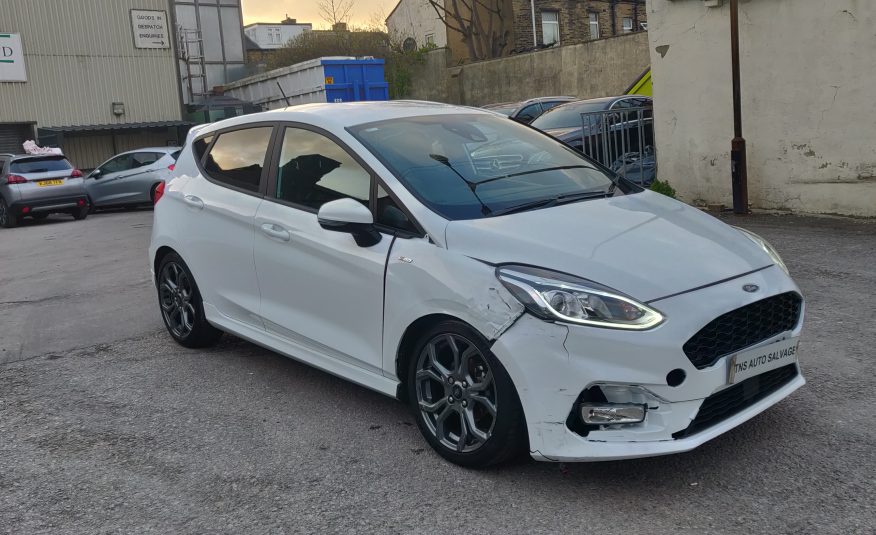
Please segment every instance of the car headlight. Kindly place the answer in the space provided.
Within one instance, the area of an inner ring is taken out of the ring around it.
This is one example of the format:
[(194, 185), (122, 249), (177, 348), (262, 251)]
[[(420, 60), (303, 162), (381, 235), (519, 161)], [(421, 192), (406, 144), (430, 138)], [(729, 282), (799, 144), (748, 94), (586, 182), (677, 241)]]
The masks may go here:
[(584, 279), (547, 270), (525, 266), (505, 265), (497, 268), (497, 277), (510, 292), (533, 314), (543, 319), (608, 328), (632, 330), (644, 330), (657, 326), (665, 319), (658, 311), (608, 288)]
[(750, 239), (769, 255), (776, 265), (780, 267), (786, 274), (790, 275), (788, 268), (772, 245), (761, 237), (751, 232), (739, 227), (733, 227), (737, 230)]

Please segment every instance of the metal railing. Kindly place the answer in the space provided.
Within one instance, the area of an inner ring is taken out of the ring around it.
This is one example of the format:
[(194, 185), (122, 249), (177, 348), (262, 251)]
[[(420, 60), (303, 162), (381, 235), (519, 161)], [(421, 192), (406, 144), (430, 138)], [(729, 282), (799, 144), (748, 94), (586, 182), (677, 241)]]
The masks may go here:
[(582, 126), (581, 149), (584, 155), (608, 168), (627, 179), (645, 187), (649, 186), (656, 176), (656, 161), (653, 128), (653, 112), (651, 107), (638, 107), (621, 109), (586, 112), (581, 114)]

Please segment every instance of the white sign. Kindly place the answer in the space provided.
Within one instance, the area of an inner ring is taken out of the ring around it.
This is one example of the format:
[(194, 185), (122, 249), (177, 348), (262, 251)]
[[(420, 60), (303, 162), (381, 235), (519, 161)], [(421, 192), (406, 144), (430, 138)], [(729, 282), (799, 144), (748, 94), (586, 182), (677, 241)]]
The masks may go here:
[(20, 34), (9, 34), (0, 32), (0, 82), (26, 82), (27, 80), (23, 51), (21, 41)]
[(144, 49), (165, 49), (170, 47), (170, 42), (168, 34), (168, 25), (166, 11), (138, 10), (131, 10), (132, 25), (135, 48)]

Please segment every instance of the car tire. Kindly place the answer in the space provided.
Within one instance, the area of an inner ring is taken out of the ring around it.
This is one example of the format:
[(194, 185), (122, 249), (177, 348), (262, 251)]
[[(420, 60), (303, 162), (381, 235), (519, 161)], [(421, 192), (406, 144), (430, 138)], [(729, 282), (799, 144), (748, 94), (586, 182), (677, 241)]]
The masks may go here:
[(433, 449), (450, 462), (469, 468), (482, 468), (511, 460), (525, 451), (527, 439), (524, 415), (517, 392), (506, 370), (491, 351), (488, 342), (472, 327), (461, 321), (449, 320), (435, 325), (421, 335), (410, 358), (407, 373), (408, 400), (422, 434)]
[(11, 212), (4, 198), (0, 198), (0, 225), (4, 228), (15, 228), (18, 224), (18, 217)]
[(163, 257), (156, 272), (158, 300), (161, 315), (168, 332), (177, 343), (189, 348), (200, 348), (214, 345), (223, 333), (211, 325), (206, 319), (201, 296), (192, 273), (179, 255), (173, 252)]
[(82, 207), (77, 209), (72, 212), (72, 215), (75, 220), (82, 220), (86, 219), (91, 209), (87, 206)]

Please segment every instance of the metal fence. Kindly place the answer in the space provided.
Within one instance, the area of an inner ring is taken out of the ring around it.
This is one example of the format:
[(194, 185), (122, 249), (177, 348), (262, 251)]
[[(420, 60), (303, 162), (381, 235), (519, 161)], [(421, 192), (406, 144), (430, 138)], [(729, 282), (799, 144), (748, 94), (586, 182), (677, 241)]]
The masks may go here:
[(651, 107), (638, 107), (581, 113), (582, 127), (581, 150), (585, 155), (627, 179), (645, 187), (650, 186), (656, 176), (656, 160), (653, 129), (653, 112)]

